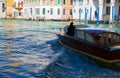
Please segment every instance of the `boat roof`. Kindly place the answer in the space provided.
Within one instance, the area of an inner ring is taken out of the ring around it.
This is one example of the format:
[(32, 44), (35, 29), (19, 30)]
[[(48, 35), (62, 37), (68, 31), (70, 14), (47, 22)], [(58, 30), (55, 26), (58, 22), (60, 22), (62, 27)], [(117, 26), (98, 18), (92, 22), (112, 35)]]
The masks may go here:
[(77, 28), (77, 30), (81, 30), (88, 33), (96, 33), (97, 34), (109, 32), (113, 32), (113, 31), (105, 29), (99, 28)]

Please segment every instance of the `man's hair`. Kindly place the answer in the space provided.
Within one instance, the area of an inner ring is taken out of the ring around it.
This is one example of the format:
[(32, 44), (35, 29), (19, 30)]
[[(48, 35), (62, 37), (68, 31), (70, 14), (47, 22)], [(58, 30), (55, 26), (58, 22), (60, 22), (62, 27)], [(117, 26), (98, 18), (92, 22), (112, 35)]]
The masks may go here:
[(73, 22), (70, 22), (70, 25), (73, 25)]

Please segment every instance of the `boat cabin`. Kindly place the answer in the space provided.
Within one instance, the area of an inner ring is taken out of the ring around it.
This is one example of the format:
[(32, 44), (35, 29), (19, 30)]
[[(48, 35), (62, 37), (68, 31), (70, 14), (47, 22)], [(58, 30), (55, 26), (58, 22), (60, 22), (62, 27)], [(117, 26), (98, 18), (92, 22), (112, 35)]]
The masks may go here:
[(98, 44), (102, 46), (110, 47), (111, 46), (119, 46), (120, 44), (120, 34), (116, 33), (116, 32), (104, 29), (99, 29), (85, 28), (80, 28), (79, 30), (79, 28), (75, 30), (75, 38), (84, 40), (90, 42)]

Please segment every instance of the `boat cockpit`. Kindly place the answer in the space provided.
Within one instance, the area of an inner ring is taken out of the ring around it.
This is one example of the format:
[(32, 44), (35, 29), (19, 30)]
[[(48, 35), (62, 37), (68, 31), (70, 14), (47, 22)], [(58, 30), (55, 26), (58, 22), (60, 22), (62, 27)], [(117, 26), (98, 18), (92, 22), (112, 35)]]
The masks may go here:
[(118, 33), (105, 30), (101, 30), (91, 29), (86, 29), (80, 30), (82, 29), (76, 29), (75, 34), (75, 38), (81, 39), (86, 41), (98, 44), (102, 46), (110, 47), (111, 46), (116, 46), (120, 45), (120, 34), (118, 34)]
[(120, 35), (116, 33), (112, 33), (108, 32), (110, 33), (107, 32), (105, 33), (97, 34), (94, 38), (96, 41), (97, 42), (102, 45), (109, 46), (115, 46), (120, 45)]

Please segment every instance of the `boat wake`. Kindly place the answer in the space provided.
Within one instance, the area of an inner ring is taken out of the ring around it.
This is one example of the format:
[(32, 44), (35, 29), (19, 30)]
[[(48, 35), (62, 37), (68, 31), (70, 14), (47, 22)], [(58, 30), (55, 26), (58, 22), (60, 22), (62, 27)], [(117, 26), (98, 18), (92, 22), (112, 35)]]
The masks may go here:
[[(93, 77), (98, 78), (104, 77), (103, 78), (117, 77), (116, 78), (120, 76), (119, 74), (117, 74), (120, 71), (115, 71), (115, 67), (113, 68), (108, 67), (104, 66), (103, 65), (88, 57), (83, 55), (72, 52), (72, 51), (65, 48), (63, 48), (63, 53), (60, 55), (59, 55), (57, 59), (51, 63), (42, 71), (35, 75), (35, 77), (40, 78), (82, 78), (80, 77), (85, 78)], [(109, 76), (111, 75), (108, 75), (112, 73), (115, 73), (118, 75), (114, 76)], [(116, 69), (120, 69), (120, 67), (118, 68)], [(99, 70), (100, 69), (102, 70)]]

